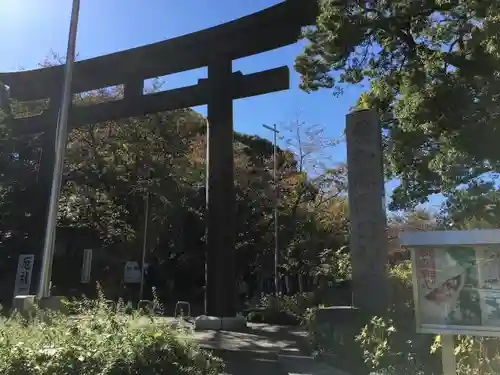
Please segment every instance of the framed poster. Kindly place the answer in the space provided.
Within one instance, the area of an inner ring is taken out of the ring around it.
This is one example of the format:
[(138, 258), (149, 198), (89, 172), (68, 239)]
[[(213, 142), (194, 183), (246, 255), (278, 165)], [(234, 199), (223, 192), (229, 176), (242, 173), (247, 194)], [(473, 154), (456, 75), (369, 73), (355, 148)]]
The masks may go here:
[(414, 296), (417, 331), (423, 333), (438, 333), (489, 336), (500, 336), (500, 230), (472, 230), (470, 231), (450, 231), (404, 232), (400, 234), (401, 245), (410, 250), (412, 257), (413, 290)]

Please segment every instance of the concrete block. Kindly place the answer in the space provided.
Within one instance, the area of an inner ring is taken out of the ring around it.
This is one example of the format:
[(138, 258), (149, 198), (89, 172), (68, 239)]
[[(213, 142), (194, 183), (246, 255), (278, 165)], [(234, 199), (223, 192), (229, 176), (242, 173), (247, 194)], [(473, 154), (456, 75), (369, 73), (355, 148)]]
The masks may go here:
[(42, 309), (54, 311), (64, 314), (68, 314), (69, 310), (67, 306), (64, 302), (64, 297), (60, 296), (51, 296), (49, 297), (43, 298), (39, 300), (39, 307)]
[(222, 317), (224, 318), (209, 316), (200, 316), (195, 319), (195, 329), (200, 330), (214, 330), (235, 331), (239, 331), (244, 330), (247, 326), (247, 322), (246, 318), (242, 316), (230, 317)]
[(24, 318), (28, 318), (34, 313), (36, 306), (36, 295), (19, 295), (14, 298), (13, 305), (13, 309), (23, 316)]
[(332, 356), (323, 356), (324, 363), (332, 363), (337, 367), (343, 369), (348, 369), (354, 373), (359, 374), (366, 373), (366, 369), (363, 359), (362, 352), (359, 346), (355, 341), (355, 337), (360, 333), (362, 328), (368, 322), (368, 317), (360, 310), (351, 306), (333, 306), (319, 309), (318, 310), (310, 328), (314, 338), (314, 346), (323, 348), (327, 354)]

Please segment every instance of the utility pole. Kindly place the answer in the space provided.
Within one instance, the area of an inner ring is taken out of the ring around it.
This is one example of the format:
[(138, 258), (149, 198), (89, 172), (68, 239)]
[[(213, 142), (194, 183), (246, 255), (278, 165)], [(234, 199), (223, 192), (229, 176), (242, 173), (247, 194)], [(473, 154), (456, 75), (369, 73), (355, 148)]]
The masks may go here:
[(278, 235), (279, 231), (278, 214), (278, 196), (277, 173), (277, 135), (279, 132), (275, 124), (271, 127), (264, 124), (263, 127), (273, 132), (274, 137), (273, 148), (273, 180), (275, 197), (274, 204), (274, 243), (275, 247), (274, 252), (274, 278), (275, 292), (277, 296), (279, 293), (279, 248)]
[(68, 114), (72, 100), (72, 92), (71, 87), (73, 69), (75, 57), (75, 50), (80, 2), (79, 0), (73, 0), (72, 10), (67, 50), (62, 100), (59, 112), (55, 143), (55, 160), (48, 215), (47, 219), (42, 262), (39, 286), (37, 297), (42, 298), (50, 296), (50, 290), (52, 267), (54, 252), (58, 208), (64, 165), (64, 160), (67, 138), (67, 124)]

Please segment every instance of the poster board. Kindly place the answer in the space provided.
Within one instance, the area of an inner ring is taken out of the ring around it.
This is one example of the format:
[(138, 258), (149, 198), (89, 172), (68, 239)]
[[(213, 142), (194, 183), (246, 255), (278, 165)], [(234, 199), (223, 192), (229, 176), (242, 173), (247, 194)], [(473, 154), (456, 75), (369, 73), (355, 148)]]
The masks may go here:
[(456, 334), (500, 337), (500, 230), (471, 230), (467, 231), (450, 231), (404, 232), (400, 234), (401, 245), (411, 251), (412, 263), (413, 291), (414, 296), (417, 332), (439, 334)]

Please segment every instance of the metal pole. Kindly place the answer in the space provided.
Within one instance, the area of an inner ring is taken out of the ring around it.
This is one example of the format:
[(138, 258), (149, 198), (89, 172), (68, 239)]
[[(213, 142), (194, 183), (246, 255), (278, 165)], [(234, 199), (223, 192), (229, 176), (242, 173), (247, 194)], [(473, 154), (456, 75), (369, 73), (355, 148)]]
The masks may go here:
[(275, 196), (274, 207), (274, 242), (275, 247), (274, 252), (274, 278), (275, 292), (277, 296), (279, 292), (279, 247), (278, 236), (279, 232), (278, 211), (278, 197), (277, 174), (277, 135), (279, 132), (277, 128), (275, 123), (272, 127), (263, 124), (263, 128), (270, 130), (274, 133), (273, 154), (273, 179)]
[[(206, 166), (205, 189), (205, 212), (208, 213), (209, 209), (209, 190), (210, 158), (210, 144), (209, 140), (210, 124), (207, 117), (206, 122), (206, 147), (205, 162)], [(204, 315), (208, 315), (208, 261), (210, 254), (209, 254), (207, 241), (208, 235), (208, 225), (205, 225), (205, 252), (204, 250), (205, 258), (205, 266), (204, 273), (205, 271), (204, 300)]]
[(147, 236), (149, 216), (149, 194), (147, 193), (145, 197), (145, 213), (144, 226), (143, 241), (142, 248), (141, 271), (141, 280), (140, 287), (139, 300), (143, 299), (144, 284), (145, 266), (144, 268), (145, 263), (147, 244)]
[(57, 219), (58, 207), (64, 164), (64, 159), (67, 137), (67, 124), (68, 114), (72, 98), (71, 86), (73, 69), (75, 57), (75, 50), (78, 20), (80, 4), (80, 0), (73, 0), (66, 60), (62, 101), (59, 112), (55, 144), (55, 163), (54, 167), (50, 200), (45, 236), (42, 263), (37, 297), (41, 298), (50, 296), (51, 269), (53, 260)]
[(457, 368), (455, 355), (454, 350), (454, 336), (450, 334), (442, 334), (441, 337), (442, 353), (442, 357), (443, 375), (457, 375)]

